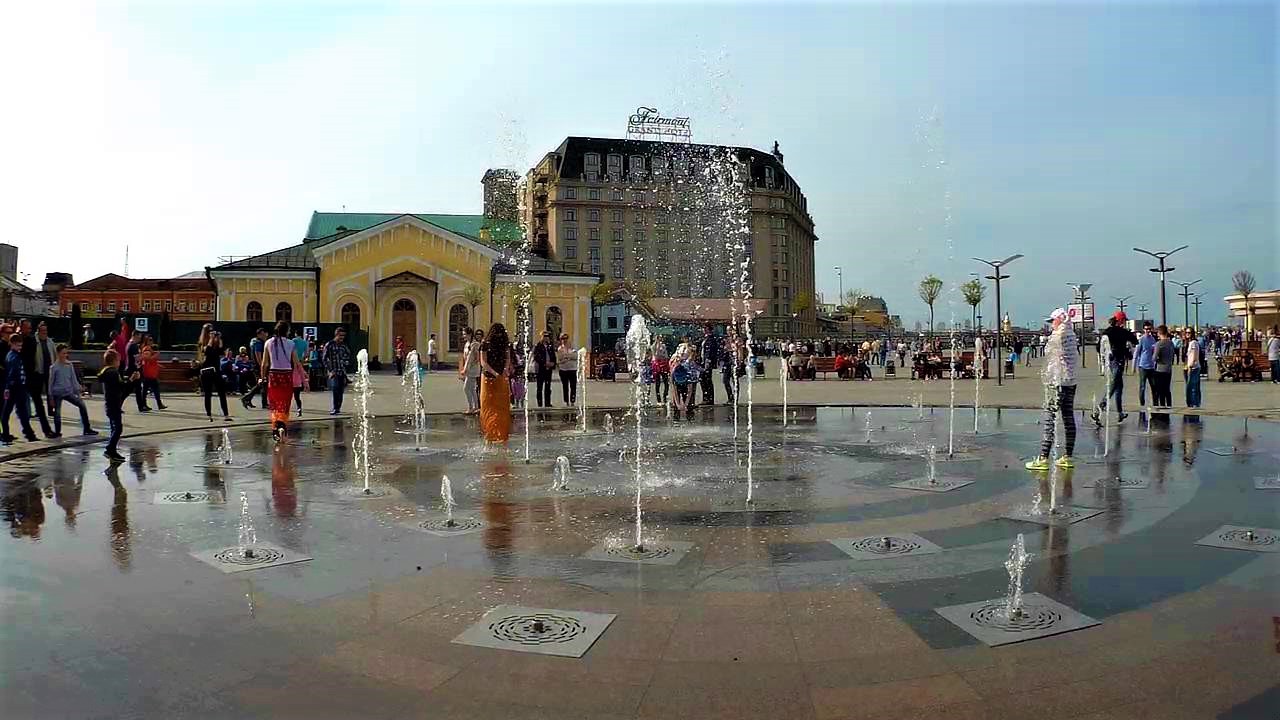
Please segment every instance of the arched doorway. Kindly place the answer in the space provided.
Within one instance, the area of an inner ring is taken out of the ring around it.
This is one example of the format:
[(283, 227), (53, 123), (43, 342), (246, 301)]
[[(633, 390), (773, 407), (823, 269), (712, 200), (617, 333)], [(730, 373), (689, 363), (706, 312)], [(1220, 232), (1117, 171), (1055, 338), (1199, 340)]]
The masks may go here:
[(460, 352), (464, 346), (462, 335), (463, 329), (469, 327), (469, 314), (466, 305), (459, 303), (453, 305), (450, 309), (448, 319), (449, 344), (448, 348), (450, 352)]
[(416, 307), (413, 301), (406, 298), (402, 298), (394, 303), (392, 310), (392, 344), (396, 336), (402, 337), (406, 351), (417, 348), (417, 330)]
[(559, 307), (551, 306), (546, 310), (546, 327), (551, 336), (554, 343), (558, 343), (563, 326), (563, 316)]
[(347, 303), (342, 306), (340, 314), (341, 323), (349, 330), (357, 330), (361, 327), (360, 322), (360, 307), (354, 303)]

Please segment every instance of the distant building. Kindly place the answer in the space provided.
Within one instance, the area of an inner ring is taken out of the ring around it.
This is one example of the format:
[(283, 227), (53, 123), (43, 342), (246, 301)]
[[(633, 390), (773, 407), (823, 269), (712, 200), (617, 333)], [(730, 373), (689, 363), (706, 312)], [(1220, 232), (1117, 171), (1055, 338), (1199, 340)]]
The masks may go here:
[(17, 271), (18, 255), (18, 248), (12, 245), (0, 243), (0, 317), (17, 316), (51, 316), (57, 313), (57, 291), (47, 292), (43, 289), (39, 290), (28, 287), (20, 281)]
[(79, 284), (62, 288), (59, 299), (60, 314), (69, 315), (75, 305), (79, 305), (81, 317), (113, 317), (119, 314), (155, 314), (168, 313), (173, 320), (214, 320), (216, 297), (213, 283), (206, 277), (161, 279), (128, 278), (112, 272)]
[(16, 246), (4, 243), (0, 243), (0, 277), (6, 278), (12, 280), (18, 280), (17, 273), (18, 249)]
[(1240, 294), (1227, 295), (1223, 299), (1227, 306), (1227, 316), (1250, 330), (1265, 331), (1274, 325), (1280, 324), (1280, 289), (1250, 293), (1246, 308), (1244, 296)]

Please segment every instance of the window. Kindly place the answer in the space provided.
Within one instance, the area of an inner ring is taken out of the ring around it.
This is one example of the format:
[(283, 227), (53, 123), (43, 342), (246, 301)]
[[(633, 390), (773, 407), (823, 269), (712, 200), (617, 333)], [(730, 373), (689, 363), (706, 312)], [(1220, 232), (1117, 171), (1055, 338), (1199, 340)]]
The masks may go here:
[[(263, 309), (260, 303), (256, 301), (251, 301), (247, 306), (245, 316), (247, 322), (256, 322), (261, 323), (263, 319)], [(166, 301), (166, 305), (168, 305), (168, 301)]]
[(126, 313), (130, 311), (130, 301), (126, 300), (121, 302), (121, 308), (122, 312), (126, 312)]
[(640, 155), (632, 155), (629, 159), (629, 174), (634, 177), (641, 177), (644, 173), (644, 157)]
[(572, 187), (565, 187), (563, 191), (564, 197), (563, 199), (570, 200), (576, 199), (576, 188)]
[(576, 210), (571, 208), (564, 210), (564, 220), (567, 222), (576, 222)]
[(340, 321), (346, 328), (355, 329), (361, 327), (361, 315), (359, 306), (354, 303), (346, 303), (341, 307), (340, 314)]
[(577, 259), (577, 246), (576, 242), (566, 244), (565, 249), (565, 259)]
[(588, 210), (588, 222), (600, 222), (601, 216), (599, 209), (592, 208)]
[(172, 310), (172, 300), (164, 300), (164, 312), (168, 312)]
[(668, 222), (668, 214), (666, 210), (656, 212), (654, 217), (655, 219), (655, 224), (660, 225), (666, 225)]
[(546, 328), (553, 338), (553, 342), (558, 343), (563, 326), (563, 315), (560, 308), (551, 305), (546, 312)]
[(600, 228), (588, 228), (588, 240), (597, 243), (601, 240), (600, 232)]
[(668, 164), (667, 158), (664, 156), (656, 156), (651, 159), (651, 165), (654, 176), (660, 178), (665, 177)]
[(589, 248), (589, 256), (590, 272), (598, 275), (601, 271), (601, 261), (599, 248), (591, 247), (593, 248)]
[(685, 155), (682, 154), (677, 156), (674, 164), (676, 173), (683, 176), (689, 175), (690, 170), (690, 165), (689, 158)]
[(615, 315), (611, 315), (607, 317), (607, 325), (608, 329), (612, 330), (616, 330), (618, 327), (618, 319)]
[(448, 318), (448, 351), (453, 352), (461, 352), (465, 346), (465, 340), (462, 333), (469, 325), (469, 313), (466, 305), (459, 303), (450, 307)]
[(102, 313), (103, 309), (102, 303), (100, 301), (95, 303), (95, 312), (100, 313)]
[(208, 300), (200, 300), (200, 312), (207, 312), (209, 308), (208, 307)]
[(624, 236), (624, 231), (619, 228), (613, 230), (612, 235), (612, 239), (614, 243), (619, 243), (623, 242)]
[(638, 210), (633, 213), (633, 225), (643, 226), (646, 222), (646, 216), (645, 212), (641, 210)]
[(151, 308), (151, 300), (142, 300), (142, 312), (150, 312)]
[(620, 223), (624, 222), (624, 215), (623, 211), (619, 209), (611, 210), (611, 220), (616, 223)]
[(643, 230), (633, 230), (633, 241), (638, 244), (642, 244), (646, 242), (646, 232)]
[(587, 153), (585, 156), (585, 167), (589, 169), (594, 169), (598, 170), (600, 166), (600, 155), (597, 153)]
[(765, 182), (766, 188), (774, 189), (775, 181), (774, 169), (770, 166), (765, 166)]
[(277, 304), (275, 311), (275, 318), (276, 322), (284, 322), (288, 323), (292, 322), (292, 310), (290, 305), (284, 301)]
[(584, 174), (584, 178), (586, 182), (591, 183), (595, 183), (599, 182), (599, 173), (595, 171), (591, 170), (587, 170)]
[(777, 268), (772, 269), (772, 277), (775, 282), (779, 279), (779, 272)]
[(601, 200), (601, 191), (597, 188), (589, 188), (587, 194), (589, 200)]
[(784, 230), (786, 227), (786, 218), (782, 216), (775, 216), (770, 218), (771, 227), (776, 230)]
[(620, 279), (624, 277), (624, 259), (620, 256), (615, 255), (611, 260), (613, 278)]
[(607, 175), (615, 179), (621, 175), (622, 167), (622, 156), (619, 154), (609, 154), (607, 157), (607, 165), (606, 169)]
[(667, 230), (657, 230), (655, 233), (655, 239), (660, 245), (664, 245), (667, 241)]
[(770, 210), (785, 210), (785, 199), (778, 197), (768, 197), (768, 206)]
[(116, 308), (116, 304), (115, 301), (108, 301), (107, 308), (108, 312), (115, 312)]
[(81, 312), (88, 312), (89, 310), (89, 303), (85, 302), (81, 302), (80, 305)]
[(643, 204), (647, 202), (647, 195), (645, 190), (641, 189), (635, 189), (632, 194), (634, 202), (638, 204)]
[(615, 201), (624, 201), (624, 194), (622, 189), (618, 188), (613, 188), (611, 198)]
[(568, 227), (564, 229), (564, 235), (566, 240), (576, 240), (577, 238), (576, 228)]
[(636, 261), (634, 267), (634, 276), (638, 279), (645, 279), (647, 276), (647, 270), (642, 256), (636, 258)]

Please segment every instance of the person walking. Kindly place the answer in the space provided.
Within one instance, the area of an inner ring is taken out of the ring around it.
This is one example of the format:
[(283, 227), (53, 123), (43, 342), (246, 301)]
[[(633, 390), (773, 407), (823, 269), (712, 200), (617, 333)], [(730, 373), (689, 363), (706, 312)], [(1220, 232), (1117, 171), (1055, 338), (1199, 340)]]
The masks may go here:
[(708, 322), (703, 329), (703, 335), (699, 347), (701, 374), (701, 386), (704, 406), (709, 407), (715, 406), (715, 396), (714, 371), (721, 366), (722, 350), (720, 339), (716, 335), (712, 326)]
[(480, 413), (479, 388), (483, 371), (480, 355), (480, 350), (483, 340), (483, 332), (477, 329), (466, 341), (463, 348), (463, 358), (459, 368), (459, 377), (463, 382), (464, 394), (466, 398), (468, 409), (466, 414), (471, 415)]
[(155, 348), (151, 336), (147, 335), (143, 338), (141, 348), (138, 355), (138, 362), (141, 379), (140, 386), (144, 405), (148, 395), (154, 395), (157, 410), (164, 410), (168, 407), (162, 402), (159, 385), (159, 376), (160, 372), (159, 353)]
[(1153, 374), (1154, 383), (1153, 398), (1153, 406), (1160, 408), (1170, 408), (1172, 404), (1171, 385), (1172, 371), (1175, 360), (1175, 349), (1170, 337), (1170, 333), (1166, 325), (1160, 325), (1157, 329), (1157, 341), (1153, 350), (1154, 365)]
[(1076, 339), (1066, 311), (1062, 308), (1057, 308), (1049, 315), (1054, 328), (1045, 345), (1044, 364), (1041, 373), (1044, 384), (1046, 399), (1043, 415), (1043, 434), (1039, 456), (1026, 463), (1026, 468), (1035, 471), (1045, 471), (1049, 469), (1049, 457), (1055, 441), (1056, 422), (1060, 416), (1064, 426), (1065, 453), (1058, 458), (1055, 464), (1063, 468), (1074, 467), (1072, 458), (1076, 440), (1076, 424), (1074, 416), (1074, 400), (1077, 388), (1076, 368), (1078, 363), (1078, 351)]
[(536, 380), (537, 407), (552, 407), (551, 388), (552, 373), (556, 366), (556, 354), (549, 331), (543, 331), (541, 340), (534, 349), (533, 356)]
[[(437, 362), (437, 343), (436, 336), (433, 332), (429, 337), (427, 345), (427, 355), (428, 361), (427, 366), (427, 370), (430, 371), (434, 370)], [(466, 331), (464, 330), (464, 338), (466, 335)]]
[(1184, 346), (1186, 350), (1184, 369), (1186, 385), (1185, 392), (1186, 408), (1199, 408), (1201, 404), (1201, 384), (1202, 368), (1201, 363), (1202, 349), (1190, 329), (1185, 329), (1184, 334)]
[[(505, 327), (500, 323), (494, 323), (489, 330), (487, 339), (480, 345), (479, 354), (483, 372), (481, 381), (480, 422), (481, 431), (488, 442), (505, 444), (509, 438), (511, 422), (510, 393), (509, 379), (514, 367), (513, 353)], [(548, 377), (547, 386), (549, 395), (550, 382)], [(548, 342), (550, 334), (544, 334)]]
[(736, 328), (730, 327), (725, 347), (722, 353), (721, 372), (723, 386), (726, 392), (726, 405), (733, 405), (737, 396), (739, 380), (746, 372), (745, 366), (746, 358), (745, 344), (744, 340), (737, 332)]
[(28, 396), (35, 408), (35, 415), (39, 420), (45, 436), (51, 439), (59, 437), (57, 431), (51, 428), (46, 410), (47, 386), (50, 368), (56, 358), (56, 346), (49, 337), (47, 324), (41, 320), (32, 336), (29, 321), (24, 320), (22, 326), (27, 329), (24, 334), (23, 361), (28, 383)]
[(301, 396), (307, 385), (307, 373), (305, 363), (307, 355), (307, 344), (306, 340), (291, 330), (288, 338), (298, 362), (292, 371), (292, 395), (296, 409), (296, 415), (301, 418), (303, 411)]
[(343, 399), (347, 380), (347, 370), (349, 366), (351, 357), (349, 348), (345, 344), (346, 330), (340, 327), (335, 330), (334, 338), (325, 345), (323, 353), (323, 361), (327, 374), (331, 396), (331, 406), (330, 415), (336, 415), (341, 412)]
[(1092, 410), (1091, 418), (1099, 428), (1103, 425), (1101, 414), (1107, 412), (1109, 400), (1114, 396), (1114, 405), (1118, 418), (1117, 422), (1123, 422), (1128, 416), (1123, 410), (1124, 373), (1134, 347), (1138, 345), (1138, 337), (1126, 327), (1127, 317), (1123, 311), (1117, 311), (1108, 321), (1108, 326), (1100, 335), (1099, 343), (1107, 349), (1108, 395)]
[(10, 432), (9, 420), (15, 410), (25, 439), (32, 442), (39, 440), (31, 427), (28, 391), (29, 385), (22, 357), (26, 337), (15, 333), (8, 339), (9, 349), (5, 361), (5, 370), (3, 404), (0, 414), (0, 442), (8, 446), (16, 440)]
[(118, 453), (118, 443), (123, 433), (123, 414), (122, 407), (125, 400), (132, 393), (133, 387), (140, 379), (140, 375), (136, 373), (127, 376), (122, 374), (119, 355), (114, 349), (108, 349), (103, 356), (103, 365), (98, 377), (103, 390), (104, 408), (110, 429), (108, 442), (103, 454), (114, 463), (124, 461), (124, 457)]
[(223, 354), (223, 348), (220, 333), (213, 330), (211, 325), (207, 325), (202, 330), (198, 343), (200, 351), (199, 379), (204, 401), (204, 406), (209, 422), (213, 421), (211, 400), (213, 392), (217, 392), (224, 421), (229, 423), (231, 419), (228, 409), (226, 398), (226, 385), (221, 373), (221, 358)]
[[(130, 334), (126, 348), (124, 360), (124, 376), (130, 377), (136, 374), (140, 376), (140, 357), (143, 338), (143, 334), (137, 330), (133, 330)], [(151, 412), (151, 408), (147, 404), (143, 383), (139, 382), (132, 385), (139, 413)]]
[(578, 363), (577, 350), (570, 341), (570, 337), (566, 332), (559, 337), (560, 342), (556, 349), (556, 362), (562, 387), (563, 400), (566, 405), (571, 407), (576, 405), (577, 389), (577, 377)]
[(1273, 325), (1270, 329), (1266, 346), (1267, 350), (1267, 356), (1269, 363), (1272, 383), (1280, 383), (1280, 326)]
[(393, 359), (396, 377), (403, 376), (405, 353), (405, 344), (402, 336), (395, 336), (393, 343)]
[[(263, 355), (268, 334), (264, 328), (258, 328), (249, 345), (250, 353), (250, 359), (255, 369), (262, 367)], [(254, 408), (253, 398), (261, 392), (263, 401), (263, 408), (267, 406), (266, 395), (266, 376), (259, 375), (256, 382), (249, 392), (241, 397), (242, 404), (246, 409)], [(211, 325), (204, 326), (211, 329)]]
[(1139, 386), (1138, 391), (1139, 406), (1146, 407), (1146, 389), (1150, 384), (1153, 403), (1155, 395), (1154, 372), (1155, 367), (1154, 350), (1157, 341), (1151, 321), (1144, 321), (1142, 335), (1139, 339), (1135, 356), (1135, 365), (1137, 369)]
[(90, 436), (98, 434), (91, 426), (86, 405), (81, 397), (81, 386), (75, 375), (75, 370), (69, 361), (70, 349), (67, 344), (58, 344), (55, 349), (56, 359), (50, 369), (48, 385), (48, 400), (55, 433), (61, 434), (62, 419), (61, 408), (63, 401), (68, 402), (78, 408), (82, 425), (83, 435)]
[(274, 335), (266, 341), (264, 348), (264, 357), (261, 369), (261, 375), (267, 378), (267, 402), (270, 415), (269, 419), (272, 435), (276, 442), (281, 442), (286, 434), (291, 402), (295, 394), (294, 389), (295, 372), (301, 372), (301, 364), (292, 341), (288, 336), (289, 322), (278, 321), (274, 329)]

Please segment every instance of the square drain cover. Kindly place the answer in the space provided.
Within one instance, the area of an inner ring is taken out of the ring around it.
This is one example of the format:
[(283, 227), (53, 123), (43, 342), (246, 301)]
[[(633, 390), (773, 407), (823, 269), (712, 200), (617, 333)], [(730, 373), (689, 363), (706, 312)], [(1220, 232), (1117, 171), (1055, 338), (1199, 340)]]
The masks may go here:
[(270, 543), (260, 542), (253, 546), (253, 557), (244, 557), (236, 547), (224, 548), (190, 553), (193, 557), (226, 573), (233, 573), (310, 561), (312, 558)]
[(473, 517), (453, 517), (453, 525), (449, 525), (449, 520), (444, 516), (440, 516), (399, 523), (403, 527), (440, 537), (447, 537), (470, 534), (483, 530), (490, 526), (485, 520)]
[(1004, 598), (939, 608), (934, 611), (990, 647), (1005, 645), (1055, 635), (1098, 625), (1100, 621), (1093, 619), (1038, 593), (1030, 593), (1023, 596), (1023, 614), (1016, 618), (1007, 618), (1004, 611)]
[(1254, 483), (1254, 488), (1264, 490), (1280, 490), (1280, 477), (1274, 476), (1269, 476), (1265, 477), (1256, 477)]
[(1087, 480), (1080, 485), (1084, 488), (1124, 489), (1147, 489), (1150, 485), (1148, 480), (1142, 478), (1126, 477), (1103, 477)]
[(1196, 542), (1196, 544), (1211, 547), (1242, 550), (1257, 552), (1280, 552), (1280, 531), (1274, 529), (1229, 525), (1224, 525), (1209, 535)]
[(856, 538), (835, 538), (828, 541), (853, 559), (870, 560), (936, 553), (941, 552), (943, 548), (914, 533), (890, 533), (886, 535), (879, 535)]
[(584, 559), (608, 562), (661, 565), (677, 565), (694, 545), (692, 542), (657, 540), (646, 542), (643, 552), (635, 552), (631, 545), (617, 542), (604, 542), (595, 546), (583, 555)]
[(522, 652), (578, 658), (582, 657), (615, 619), (617, 615), (576, 611), (501, 605), (489, 611), (475, 624), (453, 639), (451, 643)]
[(1256, 450), (1241, 448), (1234, 446), (1218, 446), (1204, 449), (1208, 452), (1220, 456), (1227, 456), (1253, 454)]
[(1074, 506), (1060, 506), (1054, 513), (1050, 514), (1047, 507), (1042, 508), (1040, 514), (1033, 514), (1029, 508), (1017, 508), (1001, 516), (1003, 518), (1049, 526), (1070, 525), (1093, 517), (1102, 513), (1102, 509)]
[(197, 489), (190, 489), (186, 490), (174, 490), (154, 491), (152, 498), (152, 504), (159, 505), (196, 505), (221, 504), (225, 502), (225, 498), (221, 490)]
[(194, 468), (205, 469), (238, 470), (247, 469), (258, 465), (258, 461), (240, 462), (225, 463), (213, 460), (207, 462), (194, 464)]
[(955, 477), (941, 476), (936, 478), (936, 482), (930, 483), (926, 477), (915, 478), (905, 481), (891, 484), (890, 487), (930, 492), (948, 492), (973, 484), (974, 481)]

